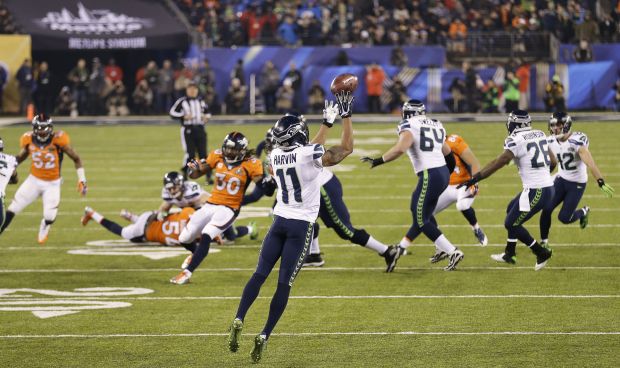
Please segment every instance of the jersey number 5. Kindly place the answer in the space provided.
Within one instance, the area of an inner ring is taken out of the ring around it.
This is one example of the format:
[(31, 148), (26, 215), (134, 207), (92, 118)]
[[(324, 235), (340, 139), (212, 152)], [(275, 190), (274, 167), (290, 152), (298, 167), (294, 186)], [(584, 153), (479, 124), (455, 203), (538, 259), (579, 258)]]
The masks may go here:
[[(434, 146), (435, 142), (441, 145), (444, 143), (445, 134), (443, 130), (435, 129), (428, 127), (422, 127), (420, 130), (420, 147), (421, 151), (425, 151), (426, 152), (434, 150)], [(433, 134), (433, 138), (427, 135), (431, 130)]]
[(285, 175), (289, 176), (293, 185), (294, 193), (294, 198), (297, 203), (302, 203), (302, 198), (301, 187), (299, 179), (296, 172), (295, 168), (291, 167), (291, 168), (286, 169), (286, 173), (282, 168), (276, 170), (276, 175), (278, 176), (280, 183), (280, 188), (282, 195), (282, 200), (284, 204), (289, 204), (289, 195), (288, 190), (286, 184), (286, 180)]

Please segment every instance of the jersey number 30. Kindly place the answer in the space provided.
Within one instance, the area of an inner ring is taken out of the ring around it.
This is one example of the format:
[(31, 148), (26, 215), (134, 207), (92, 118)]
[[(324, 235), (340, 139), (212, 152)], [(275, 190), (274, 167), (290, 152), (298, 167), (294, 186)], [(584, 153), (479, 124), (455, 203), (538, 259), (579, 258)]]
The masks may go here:
[(289, 194), (288, 189), (286, 184), (286, 180), (285, 176), (289, 176), (291, 180), (293, 186), (294, 192), (294, 200), (298, 203), (302, 203), (302, 192), (300, 182), (296, 172), (295, 168), (292, 167), (285, 170), (281, 169), (281, 168), (276, 170), (276, 175), (278, 176), (280, 183), (280, 188), (282, 195), (282, 200), (284, 204), (289, 204)]

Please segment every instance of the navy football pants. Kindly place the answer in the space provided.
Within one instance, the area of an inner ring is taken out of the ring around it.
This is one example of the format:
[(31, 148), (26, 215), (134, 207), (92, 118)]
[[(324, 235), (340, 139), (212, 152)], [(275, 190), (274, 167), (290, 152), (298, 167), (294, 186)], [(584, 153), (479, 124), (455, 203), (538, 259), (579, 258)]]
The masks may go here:
[(551, 205), (554, 193), (554, 189), (551, 185), (550, 187), (531, 189), (528, 194), (528, 198), (530, 207), (530, 211), (520, 211), (519, 200), (521, 192), (507, 205), (507, 213), (504, 225), (508, 232), (508, 240), (517, 239), (525, 244), (529, 247), (535, 240), (524, 227), (523, 224), (536, 214), (544, 209), (548, 210)]
[(406, 235), (409, 240), (412, 241), (422, 232), (433, 242), (442, 235), (441, 231), (437, 228), (437, 223), (433, 215), (439, 197), (448, 186), (450, 174), (446, 166), (439, 167), (421, 171), (418, 175), (418, 183), (412, 195), (410, 206), (413, 218), (413, 223)]
[(558, 215), (558, 219), (565, 224), (570, 224), (580, 219), (584, 215), (583, 211), (576, 209), (584, 193), (586, 187), (586, 183), (577, 183), (569, 181), (558, 176), (554, 182), (554, 189), (555, 191), (550, 208), (543, 210), (540, 218), (540, 231), (542, 239), (548, 239), (551, 225), (552, 211), (562, 202), (562, 206)]

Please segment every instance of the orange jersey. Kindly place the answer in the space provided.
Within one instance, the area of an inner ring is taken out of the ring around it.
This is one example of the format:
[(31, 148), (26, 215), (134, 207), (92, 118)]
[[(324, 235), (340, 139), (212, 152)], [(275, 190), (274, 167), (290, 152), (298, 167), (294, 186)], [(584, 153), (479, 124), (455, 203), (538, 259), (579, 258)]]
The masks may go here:
[(226, 206), (235, 210), (239, 209), (246, 190), (253, 178), (263, 176), (263, 166), (260, 160), (253, 158), (249, 158), (234, 166), (228, 166), (225, 161), (220, 149), (211, 152), (207, 158), (207, 163), (214, 173), (216, 179), (208, 202), (213, 204)]
[(165, 218), (164, 221), (153, 220), (146, 228), (145, 235), (146, 240), (150, 242), (155, 242), (166, 245), (174, 245), (178, 244), (178, 238), (181, 232), (189, 220), (190, 216), (196, 211), (190, 207), (186, 207), (180, 212), (172, 213)]
[(31, 174), (36, 177), (42, 180), (51, 181), (56, 180), (60, 178), (60, 172), (63, 155), (62, 148), (70, 144), (70, 139), (68, 135), (62, 131), (58, 131), (53, 133), (51, 140), (46, 145), (39, 145), (33, 141), (33, 132), (28, 132), (22, 135), (20, 139), (20, 148), (24, 148), (28, 150), (31, 161)]
[(465, 182), (471, 178), (470, 168), (459, 156), (469, 147), (467, 143), (459, 135), (452, 134), (447, 137), (446, 142), (453, 152), (456, 163), (454, 170), (450, 177), (449, 185), (457, 185)]

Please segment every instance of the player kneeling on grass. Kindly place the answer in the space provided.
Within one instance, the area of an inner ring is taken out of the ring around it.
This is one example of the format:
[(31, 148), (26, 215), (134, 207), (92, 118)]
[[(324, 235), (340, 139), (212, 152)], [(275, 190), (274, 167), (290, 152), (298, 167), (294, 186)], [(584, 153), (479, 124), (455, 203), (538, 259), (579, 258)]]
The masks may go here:
[(343, 131), (340, 145), (332, 147), (327, 150), (323, 147), (329, 127), (333, 124), (336, 114), (328, 114), (328, 110), (335, 110), (334, 106), (330, 104), (325, 107), (324, 116), (332, 116), (331, 120), (326, 120), (313, 140), (309, 143), (309, 131), (307, 126), (299, 117), (287, 115), (279, 119), (274, 126), (273, 131), (274, 148), (270, 155), (270, 169), (276, 178), (278, 188), (276, 205), (274, 209), (274, 220), (263, 242), (256, 270), (246, 285), (243, 292), (235, 318), (232, 323), (228, 342), (230, 351), (237, 352), (246, 314), (258, 295), (262, 286), (278, 260), (280, 264), (277, 288), (271, 302), (268, 318), (262, 332), (255, 337), (251, 357), (254, 362), (260, 361), (268, 339), (286, 307), (292, 285), (300, 269), (312, 239), (313, 228), (320, 208), (320, 190), (321, 186), (318, 176), (324, 166), (337, 165), (353, 151), (353, 131), (350, 117), (353, 97), (348, 91), (337, 94), (339, 112), (343, 120)]
[(4, 222), (5, 207), (4, 203), (5, 195), (5, 191), (7, 184), (16, 184), (18, 179), (16, 169), (17, 165), (17, 161), (15, 157), (11, 155), (4, 153), (4, 143), (1, 137), (0, 140), (0, 228)]
[(590, 208), (586, 206), (576, 209), (585, 190), (588, 179), (586, 166), (590, 168), (600, 188), (606, 196), (613, 197), (614, 189), (606, 183), (589, 150), (589, 139), (583, 132), (571, 132), (572, 118), (564, 112), (555, 112), (549, 120), (549, 130), (551, 134), (548, 138), (550, 149), (557, 155), (558, 167), (558, 174), (554, 181), (554, 188), (555, 192), (551, 207), (542, 211), (540, 219), (541, 245), (547, 246), (551, 223), (551, 216), (554, 209), (561, 203), (563, 203), (557, 218), (566, 225), (580, 220), (581, 229), (587, 227)]
[(542, 210), (547, 210), (551, 208), (554, 191), (553, 183), (550, 173), (557, 163), (554, 156), (548, 147), (548, 142), (544, 132), (532, 129), (530, 115), (525, 110), (516, 110), (510, 113), (506, 124), (509, 135), (505, 140), (503, 152), (469, 180), (457, 187), (471, 187), (481, 180), (490, 176), (513, 160), (518, 169), (524, 189), (508, 205), (504, 225), (508, 232), (507, 244), (504, 253), (491, 255), (494, 261), (516, 264), (516, 244), (518, 239), (528, 246), (537, 257), (535, 270), (540, 270), (546, 265), (552, 254), (551, 250), (543, 247), (530, 235), (523, 225), (529, 219)]
[(52, 119), (46, 115), (41, 114), (34, 117), (32, 124), (32, 131), (23, 134), (20, 140), (21, 150), (16, 157), (18, 164), (24, 161), (30, 155), (32, 163), (29, 176), (18, 189), (6, 213), (6, 217), (0, 233), (6, 229), (17, 214), (39, 197), (42, 197), (43, 205), (43, 218), (40, 225), (38, 237), (38, 243), (43, 244), (47, 241), (50, 228), (56, 218), (60, 201), (61, 175), (61, 164), (65, 153), (74, 161), (78, 179), (78, 191), (82, 196), (86, 195), (87, 190), (85, 172), (80, 158), (76, 151), (71, 147), (68, 134), (62, 131), (54, 132)]
[[(221, 150), (216, 150), (210, 153), (206, 160), (200, 162), (193, 160), (189, 163), (189, 176), (194, 179), (213, 171), (216, 179), (210, 197), (206, 202), (192, 217), (178, 239), (187, 249), (196, 237), (200, 236), (200, 242), (197, 248), (191, 250), (192, 254), (186, 262), (189, 265), (176, 276), (169, 281), (174, 284), (184, 284), (188, 283), (193, 273), (207, 255), (211, 241), (224, 232), (227, 228), (231, 226), (239, 213), (242, 200), (250, 181), (254, 181), (257, 186), (270, 186), (270, 181), (266, 181), (264, 176), (261, 162), (253, 157), (253, 151), (248, 149), (248, 140), (241, 132), (231, 132), (224, 139)], [(265, 189), (264, 191), (273, 193), (275, 187)]]
[(173, 212), (160, 219), (157, 211), (148, 211), (141, 214), (130, 217), (131, 224), (124, 227), (104, 217), (90, 207), (86, 207), (84, 215), (81, 220), (82, 225), (86, 226), (90, 220), (94, 220), (109, 231), (125, 239), (135, 243), (153, 242), (168, 246), (179, 245), (179, 236), (182, 230), (195, 210), (190, 207), (183, 208), (180, 212)]

